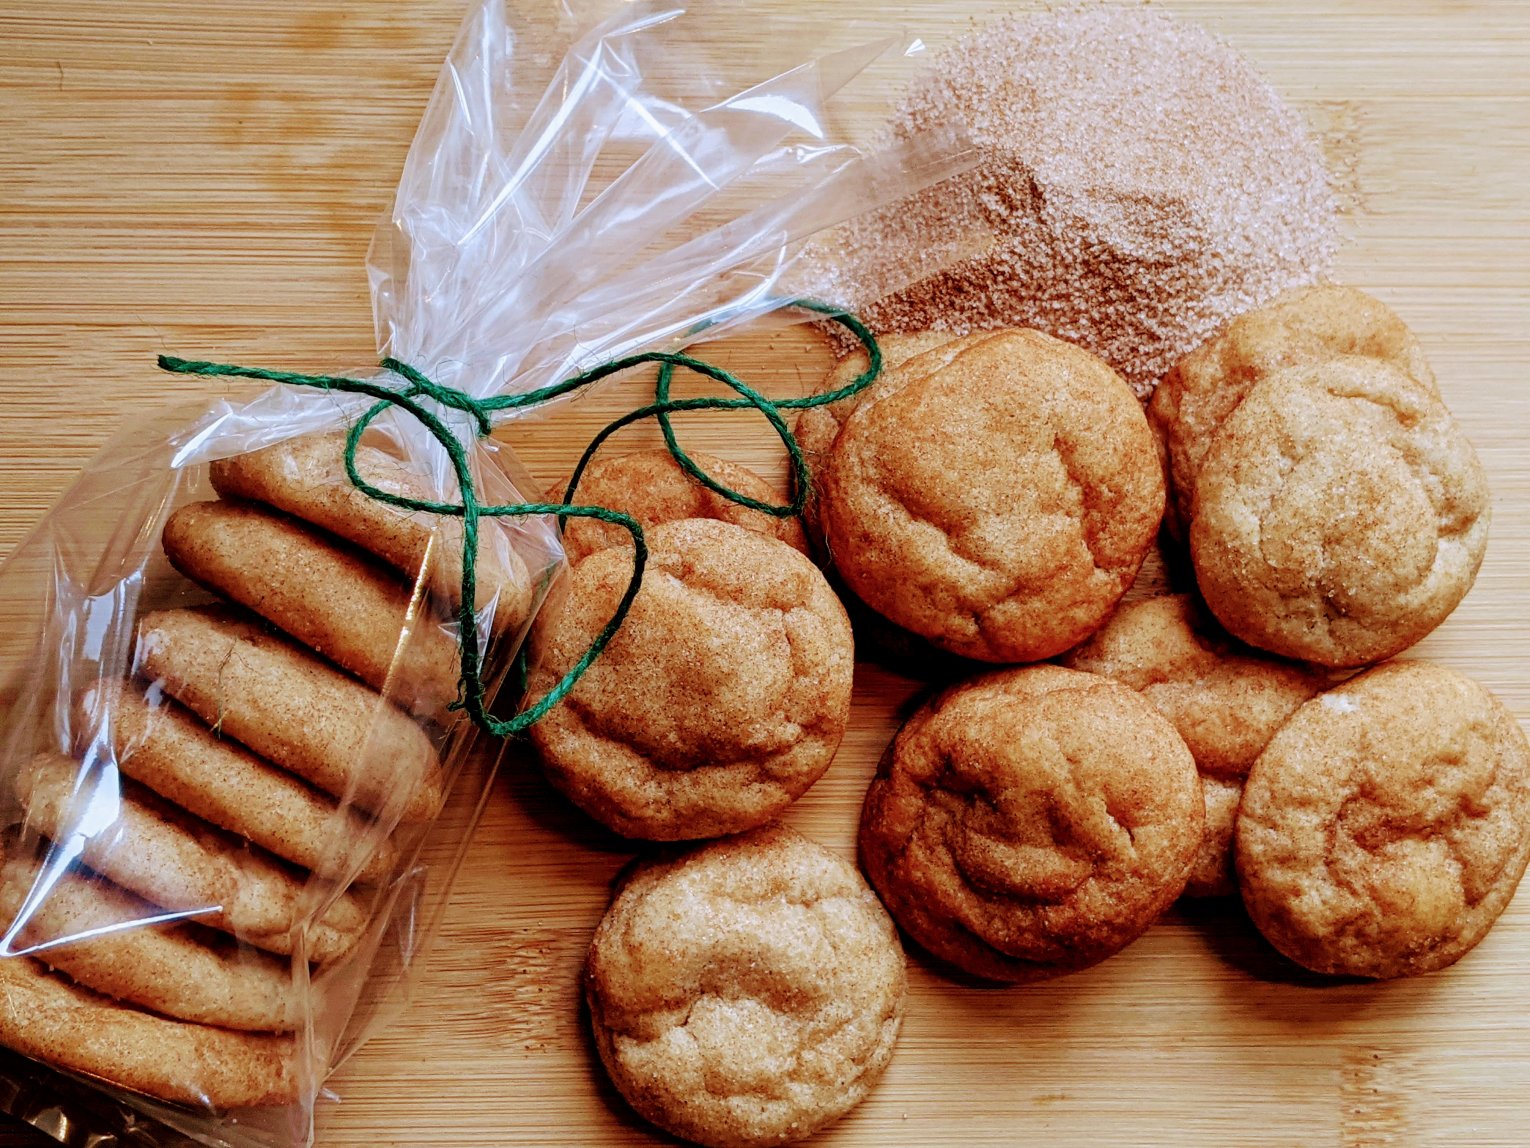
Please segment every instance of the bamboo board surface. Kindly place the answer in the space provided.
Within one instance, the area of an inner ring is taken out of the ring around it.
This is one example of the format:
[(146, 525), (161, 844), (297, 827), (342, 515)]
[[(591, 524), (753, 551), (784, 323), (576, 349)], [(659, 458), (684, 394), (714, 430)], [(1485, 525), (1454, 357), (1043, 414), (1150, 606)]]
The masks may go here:
[[(368, 362), (373, 356), (363, 257), (459, 17), (460, 0), (235, 3), (230, 0), (0, 0), (0, 553), (8, 553), (115, 427), (139, 405), (230, 391), (153, 370), (156, 352), (300, 370)], [(1283, 964), (1231, 904), (1176, 911), (1124, 954), (1092, 970), (1030, 988), (994, 991), (953, 985), (915, 959), (908, 1016), (897, 1058), (871, 1099), (814, 1143), (840, 1145), (1525, 1146), (1530, 1136), (1530, 897), (1521, 895), (1480, 949), (1445, 974), (1385, 985), (1329, 984)], [(1413, 325), (1431, 356), (1446, 397), (1480, 452), (1494, 487), (1490, 551), (1473, 594), (1416, 653), (1454, 665), (1492, 687), (1523, 721), (1530, 712), (1530, 75), (1530, 7), (1521, 0), (1178, 0), (1162, 5), (1228, 36), (1313, 118), (1351, 205), (1338, 276), (1385, 298)], [(408, 1013), (341, 1070), (320, 1116), (320, 1146), (662, 1144), (621, 1105), (597, 1068), (577, 1003), (577, 966), (629, 849), (574, 813), (512, 751), (487, 805), (438, 941)], [(788, 820), (848, 856), (864, 784), (918, 683), (862, 666), (852, 727), (830, 773), (793, 810)], [(539, 484), (563, 474), (594, 429), (638, 400), (638, 388), (618, 389), (506, 434)], [(810, 390), (829, 359), (809, 335), (781, 331), (732, 340), (725, 359), (777, 394)], [(687, 442), (780, 475), (771, 440), (735, 422), (695, 420)], [(888, 11), (932, 45), (948, 42), (991, 6), (926, 0), (888, 4)], [(775, 26), (753, 8), (736, 10), (741, 46), (756, 43)], [(0, 1127), (0, 1145), (40, 1143), (32, 1132)]]

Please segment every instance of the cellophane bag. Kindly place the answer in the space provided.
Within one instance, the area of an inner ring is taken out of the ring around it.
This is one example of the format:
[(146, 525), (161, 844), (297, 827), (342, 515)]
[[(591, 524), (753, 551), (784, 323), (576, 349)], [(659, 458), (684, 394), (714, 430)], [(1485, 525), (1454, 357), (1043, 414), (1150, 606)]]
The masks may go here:
[(473, 600), (464, 604), (464, 466), (481, 505), (524, 504), (531, 485), (507, 447), (484, 435), (469, 400), (534, 393), (595, 364), (720, 333), (778, 309), (803, 240), (970, 164), (959, 140), (933, 136), (870, 152), (854, 143), (912, 46), (901, 34), (837, 23), (736, 42), (744, 7), (714, 3), (701, 12), (642, 2), (518, 22), (493, 0), (469, 12), (421, 123), (369, 260), (379, 351), (391, 365), (327, 377), (366, 383), (370, 394), (296, 375), (246, 398), (145, 416), (116, 436), (0, 570), (0, 594), (32, 613), (6, 638), (0, 776), (0, 1102), (66, 1144), (306, 1145), (327, 1077), (407, 993), (488, 790), (499, 746), (461, 707), (464, 645), (481, 653), (482, 696), (492, 705), (540, 601), (563, 565), (553, 516), (487, 516), (478, 523)]

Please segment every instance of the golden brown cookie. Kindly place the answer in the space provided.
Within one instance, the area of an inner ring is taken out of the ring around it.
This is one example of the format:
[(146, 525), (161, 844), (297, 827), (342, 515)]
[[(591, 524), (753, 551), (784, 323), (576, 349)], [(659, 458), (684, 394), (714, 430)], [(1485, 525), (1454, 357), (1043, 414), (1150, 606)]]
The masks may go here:
[(900, 1029), (906, 993), (905, 960), (891, 921), (852, 865), (792, 830), (773, 826), (715, 842), (675, 859), (639, 863), (627, 877), (595, 933), (583, 980), (597, 1049), (616, 1087), (640, 1115), (680, 1137), (719, 1148), (795, 1143), (842, 1116), (865, 1098), (890, 1060)]
[(378, 825), (352, 810), (341, 810), (333, 799), (241, 748), (236, 742), (217, 736), (187, 711), (161, 695), (152, 700), (124, 683), (85, 690), (76, 708), (83, 728), (94, 712), (110, 712), (116, 763), (123, 773), (172, 802), (219, 827), (236, 833), (286, 860), (323, 875), (375, 883), (385, 879), (397, 860), (393, 843)]
[[(716, 493), (682, 470), (667, 450), (660, 449), (596, 458), (585, 470), (572, 499), (574, 503), (599, 506), (628, 513), (647, 531), (660, 524), (690, 518), (707, 518), (730, 522), (773, 537), (805, 553), (807, 546), (801, 523), (795, 517), (776, 517), (742, 505)], [(562, 538), (567, 561), (574, 565), (594, 551), (614, 546), (631, 547), (631, 535), (620, 526), (591, 519), (572, 518), (565, 523)], [(746, 467), (700, 452), (690, 451), (690, 457), (708, 475), (730, 489), (773, 506), (786, 501), (765, 480)], [(567, 487), (567, 477), (549, 488), (545, 497), (547, 502), (562, 503)]]
[(1270, 738), (1301, 704), (1331, 684), (1326, 676), (1254, 651), (1227, 636), (1189, 594), (1144, 599), (1123, 605), (1100, 632), (1059, 660), (1067, 667), (1112, 678), (1138, 691), (1175, 726), (1193, 755), (1202, 778), (1207, 810), (1207, 831), (1186, 894), (1194, 896), (1227, 896), (1237, 892), (1231, 852), (1232, 827), (1243, 779)]
[(853, 592), (877, 612), (954, 654), (986, 661), (1026, 661), (1052, 656), (1072, 646), (1098, 627), (1130, 586), (1157, 532), (1164, 504), (1164, 481), (1153, 438), (1131, 389), (1097, 357), (1036, 331), (990, 332), (943, 360), (955, 343), (909, 360), (894, 372), (886, 388), (855, 408), (835, 441), (822, 476), (820, 507), (833, 562)]
[[(69, 869), (48, 887), (45, 897), (33, 907), (18, 937), (19, 947), (45, 946), (30, 954), (84, 987), (179, 1019), (252, 1031), (288, 1031), (296, 1027), (298, 1002), (292, 986), (291, 963), (250, 948), (242, 948), (215, 933), (189, 925), (145, 925), (164, 911), (100, 879)], [(20, 857), (7, 857), (0, 878), (0, 920), (13, 921), (38, 873), (37, 862)]]
[[(853, 639), (842, 607), (813, 563), (782, 542), (723, 521), (691, 519), (659, 526), (647, 535), (650, 552), (643, 584), (621, 629), (564, 701), (529, 729), (549, 779), (585, 811), (622, 835), (659, 840), (691, 839), (742, 831), (768, 821), (809, 788), (828, 767), (848, 720), (853, 662)], [(632, 553), (624, 548), (595, 552), (572, 569), (562, 600), (549, 603), (535, 621), (528, 697), (540, 697), (564, 675), (614, 613), (631, 576)]]
[[(286, 868), (230, 835), (217, 830), (125, 780), (76, 791), (77, 764), (55, 754), (43, 754), (17, 777), (17, 795), (26, 814), (25, 827), (56, 842), (65, 834), (84, 834), (80, 858), (85, 865), (139, 896), (172, 911), (198, 910), (197, 922), (234, 934), (243, 942), (286, 956), (294, 949), (294, 929), (303, 917), (305, 875)], [(334, 896), (320, 918), (308, 927), (309, 957), (325, 963), (345, 955), (358, 940), (366, 922), (366, 910), (352, 895)]]
[(1171, 525), (1182, 528), (1190, 519), (1195, 477), (1217, 431), (1259, 379), (1293, 366), (1314, 363), (1340, 356), (1360, 356), (1384, 360), (1434, 390), (1434, 375), (1415, 337), (1402, 320), (1381, 302), (1353, 288), (1334, 284), (1322, 284), (1286, 292), (1267, 306), (1241, 316), (1175, 366), (1157, 387), (1148, 406), (1148, 417), (1163, 440), (1168, 459), (1175, 513), (1170, 516)]
[(1378, 358), (1348, 357), (1288, 369), (1260, 380), (1221, 427), (1198, 472), (1190, 537), (1192, 559), (1201, 594), (1216, 617), (1233, 635), (1263, 650), (1328, 666), (1359, 666), (1393, 655), (1421, 639), (1447, 617), (1471, 586), (1486, 548), (1489, 514), (1486, 478), (1473, 449), (1443, 404), (1425, 387)]
[(1109, 957), (1140, 936), (1182, 891), (1200, 845), (1206, 809), (1194, 761), (1175, 729), (1136, 692), (1106, 678), (1048, 665), (994, 672), (947, 690), (919, 710), (898, 733), (867, 793), (860, 826), (860, 860), (872, 884), (902, 928), (934, 955), (968, 973), (994, 981), (1020, 982), (1081, 969)]
[(248, 503), (202, 502), (181, 507), (167, 520), (162, 537), (166, 554), (180, 572), (229, 600), (250, 608), (302, 643), (378, 689), (405, 708), (429, 715), (440, 714), (456, 698), (460, 656), (455, 638), (391, 571), (295, 519), (274, 514)]
[(1530, 747), (1516, 719), (1484, 687), (1452, 669), (1420, 662), (1398, 662), (1375, 668), (1306, 703), (1274, 738), (1250, 772), (1237, 823), (1237, 863), (1244, 901), (1256, 925), (1278, 950), (1301, 965), (1323, 973), (1378, 978), (1423, 974), (1447, 966), (1477, 945), (1512, 898), (1530, 855)]
[(298, 1092), (294, 1069), (295, 1049), (291, 1037), (246, 1033), (165, 1018), (122, 1005), (73, 985), (28, 958), (0, 958), (0, 1042), (23, 1055), (176, 1104), (221, 1109), (294, 1103)]
[(434, 816), (443, 801), (440, 762), (425, 731), (392, 704), (305, 651), (234, 612), (216, 609), (154, 611), (140, 618), (137, 671), (195, 714), (221, 736), (235, 739), (266, 760), (304, 778), (322, 790), (390, 820), (421, 821)]
[[(461, 520), (402, 510), (362, 494), (352, 483), (344, 468), (345, 433), (303, 435), (256, 451), (210, 464), (211, 484), (221, 495), (263, 503), (307, 521), (381, 558), (413, 583), (428, 566), (432, 589), (441, 601), (453, 605), (460, 602)], [(532, 578), (506, 532), (488, 521), (481, 523), (477, 561), (477, 609), (493, 606), (496, 632), (515, 630), (530, 616), (533, 594)], [(367, 482), (389, 493), (420, 501), (436, 500), (426, 482), (394, 456), (363, 442), (356, 453), (357, 470)]]

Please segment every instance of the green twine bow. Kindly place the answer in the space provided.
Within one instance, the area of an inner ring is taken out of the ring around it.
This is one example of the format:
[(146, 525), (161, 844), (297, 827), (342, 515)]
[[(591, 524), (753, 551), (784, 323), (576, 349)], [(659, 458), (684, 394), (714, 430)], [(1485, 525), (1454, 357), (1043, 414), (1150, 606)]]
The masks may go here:
[[(873, 334), (855, 316), (822, 302), (800, 299), (786, 304), (824, 315), (845, 327), (860, 341), (868, 354), (868, 367), (849, 384), (830, 393), (772, 401), (724, 369), (682, 353), (646, 352), (607, 362), (558, 382), (523, 394), (477, 399), (458, 390), (435, 384), (416, 369), (389, 356), (380, 365), (408, 383), (403, 388), (343, 377), (308, 375), (159, 356), (158, 366), (174, 373), (243, 378), (366, 395), (377, 400), (349, 429), (344, 452), (345, 469), (352, 484), (368, 497), (408, 511), (458, 517), (464, 521), (461, 602), (457, 615), (461, 656), (457, 698), (448, 709), (465, 710), (478, 726), (498, 738), (519, 733), (541, 718), (569, 693), (619, 630), (640, 587), (648, 553), (641, 526), (631, 516), (605, 507), (575, 505), (570, 501), (595, 451), (617, 430), (648, 417), (658, 419), (669, 453), (687, 474), (729, 500), (778, 518), (800, 515), (810, 491), (810, 475), (802, 451), (779, 411), (823, 405), (851, 396), (872, 383), (881, 372), (882, 356)], [(485, 517), (520, 517), (553, 514), (560, 522), (573, 517), (591, 518), (622, 526), (633, 536), (633, 574), (614, 614), (565, 676), (537, 702), (506, 721), (487, 714), (475, 611), (479, 520)], [(472, 416), (479, 437), (491, 433), (493, 412), (530, 407), (580, 389), (620, 371), (648, 363), (659, 363), (655, 401), (616, 419), (595, 436), (576, 465), (562, 503), (516, 503), (486, 506), (478, 500), (468, 463), (468, 449), (422, 399)], [(774, 505), (732, 490), (705, 473), (678, 444), (669, 416), (684, 411), (757, 409), (767, 420), (788, 451), (792, 473), (792, 499), (787, 505)], [(409, 498), (367, 484), (356, 467), (356, 452), (366, 428), (388, 408), (399, 408), (414, 417), (444, 449), (452, 463), (461, 495), (460, 504)], [(670, 398), (670, 387), (675, 367), (682, 367), (727, 386), (740, 397)]]

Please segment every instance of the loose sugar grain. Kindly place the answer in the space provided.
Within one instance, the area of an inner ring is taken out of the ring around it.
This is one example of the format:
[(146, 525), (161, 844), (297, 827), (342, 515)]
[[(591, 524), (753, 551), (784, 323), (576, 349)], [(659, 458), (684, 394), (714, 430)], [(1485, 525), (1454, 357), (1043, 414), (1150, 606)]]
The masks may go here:
[(983, 157), (979, 166), (889, 210), (855, 220), (813, 255), (822, 280), (817, 289), (855, 306), (882, 332), (940, 328), (957, 334), (1003, 326), (1032, 326), (1097, 352), (1145, 395), (1169, 366), (1229, 319), (1324, 273), (1336, 245), (1336, 210), (1322, 159), (1302, 120), (1238, 52), (1202, 28), (1144, 8), (1093, 7), (999, 18), (937, 56), (894, 114), (892, 132), (905, 136), (936, 125), (962, 123)]

